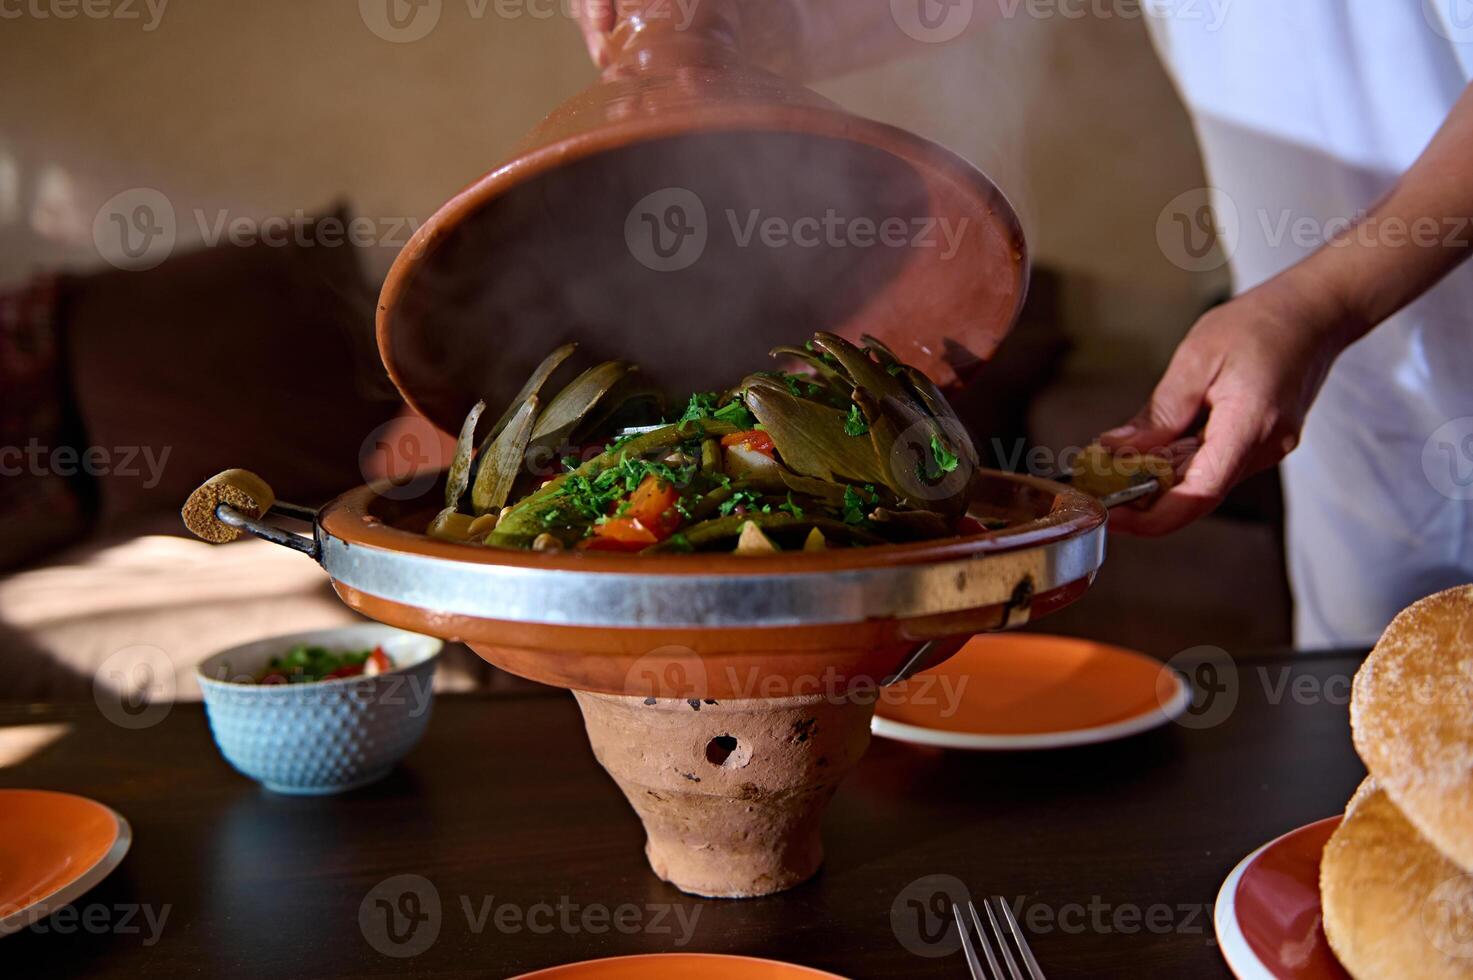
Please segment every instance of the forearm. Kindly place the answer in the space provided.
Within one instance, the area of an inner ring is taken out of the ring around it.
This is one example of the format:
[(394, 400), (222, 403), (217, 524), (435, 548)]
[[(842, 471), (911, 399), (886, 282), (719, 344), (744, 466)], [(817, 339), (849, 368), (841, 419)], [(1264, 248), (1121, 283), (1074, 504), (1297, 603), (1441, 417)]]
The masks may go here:
[(1473, 88), (1468, 87), (1431, 143), (1393, 189), (1360, 220), (1335, 236), (1309, 258), (1284, 274), (1298, 286), (1297, 292), (1323, 296), (1330, 306), (1323, 312), (1342, 343), (1351, 343), (1418, 298), (1473, 254)]

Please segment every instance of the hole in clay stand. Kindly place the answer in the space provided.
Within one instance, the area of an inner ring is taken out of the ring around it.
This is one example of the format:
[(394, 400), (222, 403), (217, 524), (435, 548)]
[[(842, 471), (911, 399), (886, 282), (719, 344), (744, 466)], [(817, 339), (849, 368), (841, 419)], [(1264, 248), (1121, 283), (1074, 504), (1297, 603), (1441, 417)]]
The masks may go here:
[(706, 745), (706, 759), (713, 765), (729, 769), (739, 768), (747, 765), (751, 758), (750, 749), (739, 742), (737, 738), (729, 735), (720, 735), (711, 739)]

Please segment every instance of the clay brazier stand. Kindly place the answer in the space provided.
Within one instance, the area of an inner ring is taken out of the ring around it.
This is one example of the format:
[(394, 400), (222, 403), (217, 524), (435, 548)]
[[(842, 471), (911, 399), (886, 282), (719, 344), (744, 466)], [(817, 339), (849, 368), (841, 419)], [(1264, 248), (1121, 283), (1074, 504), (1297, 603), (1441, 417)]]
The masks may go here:
[(646, 853), (654, 873), (686, 892), (709, 897), (740, 898), (766, 895), (795, 886), (815, 874), (823, 859), (820, 826), (823, 814), (840, 781), (859, 760), (868, 745), (873, 703), (818, 696), (730, 701), (662, 699), (575, 692), (595, 754), (637, 812), (647, 833)]

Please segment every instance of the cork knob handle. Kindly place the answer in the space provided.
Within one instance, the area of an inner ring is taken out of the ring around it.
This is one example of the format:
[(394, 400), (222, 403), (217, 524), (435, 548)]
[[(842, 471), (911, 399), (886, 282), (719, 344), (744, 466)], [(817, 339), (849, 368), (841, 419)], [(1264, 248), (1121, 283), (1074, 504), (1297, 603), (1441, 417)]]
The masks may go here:
[(1072, 466), (1072, 482), (1074, 487), (1099, 499), (1108, 507), (1129, 503), (1139, 507), (1148, 507), (1175, 484), (1177, 471), (1181, 464), (1169, 456), (1130, 452), (1116, 453), (1096, 443), (1082, 450)]
[(253, 519), (259, 519), (269, 511), (275, 502), (275, 496), (270, 486), (256, 474), (242, 469), (229, 469), (212, 477), (190, 494), (182, 509), (181, 515), (187, 528), (199, 538), (212, 543), (225, 543), (236, 540), (243, 533), (241, 529), (222, 522), (215, 511), (220, 504), (227, 504), (242, 514)]

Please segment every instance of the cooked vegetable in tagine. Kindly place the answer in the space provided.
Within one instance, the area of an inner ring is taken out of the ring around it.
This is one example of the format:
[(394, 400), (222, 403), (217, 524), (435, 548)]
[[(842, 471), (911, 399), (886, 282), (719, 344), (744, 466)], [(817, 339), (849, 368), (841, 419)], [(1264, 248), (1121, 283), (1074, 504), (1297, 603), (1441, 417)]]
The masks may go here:
[[(932, 381), (870, 336), (862, 348), (832, 334), (820, 333), (802, 347), (781, 347), (771, 353), (806, 365), (804, 373), (758, 372), (727, 392), (691, 395), (679, 416), (670, 421), (635, 366), (611, 361), (590, 368), (549, 399), (543, 388), (574, 351), (570, 344), (551, 353), (475, 448), (485, 405), (479, 402), (465, 419), (447, 480), (446, 505), (427, 532), (437, 538), (507, 548), (625, 552), (735, 551), (742, 554), (881, 544), (979, 532), (985, 527), (965, 514), (979, 460), (966, 430)], [(560, 460), (554, 472), (533, 473), (537, 459)]]

